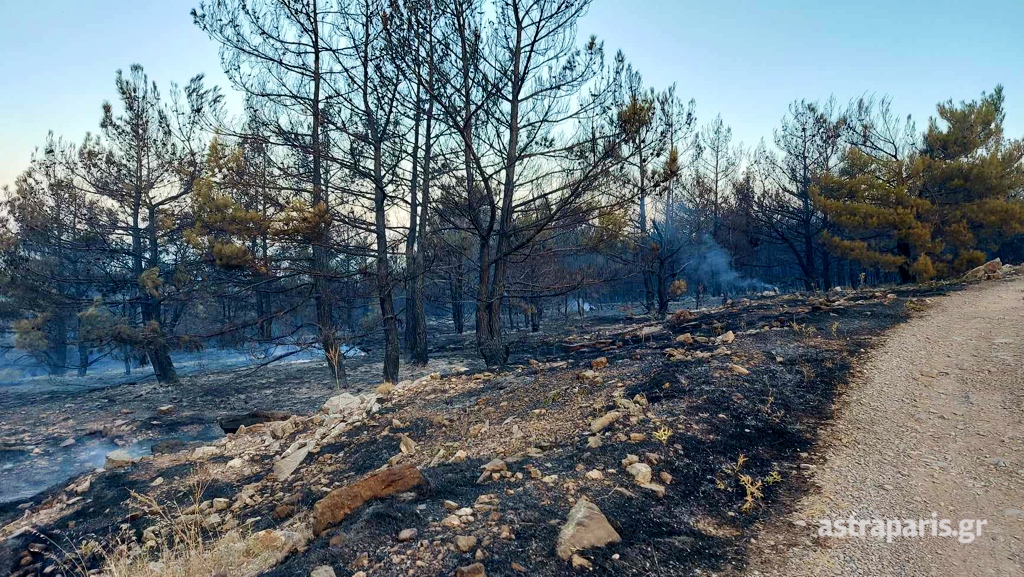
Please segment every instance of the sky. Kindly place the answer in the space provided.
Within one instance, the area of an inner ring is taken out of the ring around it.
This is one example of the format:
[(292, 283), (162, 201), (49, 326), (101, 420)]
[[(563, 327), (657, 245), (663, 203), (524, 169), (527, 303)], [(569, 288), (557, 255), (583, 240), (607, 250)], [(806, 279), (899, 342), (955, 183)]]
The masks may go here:
[[(699, 124), (720, 115), (733, 128), (734, 140), (752, 146), (771, 135), (793, 100), (837, 98), (841, 103), (865, 94), (890, 95), (895, 112), (913, 115), (922, 131), (939, 101), (974, 99), (998, 84), (1005, 85), (1008, 136), (1024, 136), (1024, 0), (860, 0), (853, 2), (830, 0), (594, 0), (589, 13), (579, 26), (581, 41), (592, 33), (604, 42), (609, 58), (620, 48), (644, 76), (647, 85), (660, 89), (676, 83), (679, 96), (696, 99)], [(210, 83), (229, 86), (220, 68), (217, 46), (193, 25), (189, 12), (199, 0), (0, 0), (0, 186), (11, 184), (50, 131), (78, 143), (87, 131), (97, 132), (103, 100), (114, 99), (114, 72), (139, 62), (166, 93), (170, 81), (182, 84), (197, 73), (205, 73)], [(230, 96), (228, 104), (242, 102), (238, 96)]]

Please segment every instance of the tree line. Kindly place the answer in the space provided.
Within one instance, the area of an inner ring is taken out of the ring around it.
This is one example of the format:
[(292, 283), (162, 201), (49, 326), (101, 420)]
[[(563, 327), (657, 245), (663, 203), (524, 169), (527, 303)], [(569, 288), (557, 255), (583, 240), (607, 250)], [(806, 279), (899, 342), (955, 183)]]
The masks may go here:
[(1024, 250), (1024, 143), (1004, 136), (1004, 98), (1001, 86), (969, 103), (942, 102), (922, 133), (885, 98), (793, 102), (773, 136), (750, 150), (733, 142), (731, 130), (720, 117), (700, 122), (694, 101), (679, 96), (677, 87), (650, 88), (621, 51), (608, 59), (600, 41), (577, 34), (590, 0), (211, 0), (192, 10), (193, 21), (218, 45), (225, 73), (246, 104), (238, 117), (225, 110), (222, 92), (198, 76), (164, 95), (138, 64), (115, 76), (116, 100), (102, 104), (99, 130), (76, 145), (51, 135), (1, 201), (0, 319), (11, 325), (14, 346), (58, 373), (109, 358), (150, 366), (161, 383), (177, 380), (172, 352), (210, 347), (264, 346), (269, 363), (310, 348), (322, 352), (335, 379), (345, 382), (345, 355), (354, 346), (379, 348), (385, 381), (397, 381), (400, 360), (422, 365), (429, 361), (428, 323), (449, 323), (453, 332), (473, 331), (476, 350), (490, 367), (507, 362), (517, 329), (538, 331), (547, 318), (593, 302), (616, 302), (660, 318), (682, 297), (701, 307), (710, 298), (779, 287), (821, 291), (836, 285), (919, 281), (956, 276), (995, 255), (1018, 260)]

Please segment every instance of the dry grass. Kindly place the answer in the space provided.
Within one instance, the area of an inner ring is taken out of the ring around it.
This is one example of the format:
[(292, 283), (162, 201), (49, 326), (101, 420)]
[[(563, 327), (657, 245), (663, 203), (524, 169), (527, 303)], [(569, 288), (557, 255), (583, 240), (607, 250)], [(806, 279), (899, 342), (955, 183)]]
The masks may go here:
[(89, 559), (100, 559), (101, 577), (169, 577), (254, 576), (276, 565), (300, 543), (282, 538), (279, 533), (271, 531), (253, 533), (245, 527), (218, 534), (204, 530), (202, 515), (195, 514), (209, 481), (200, 470), (192, 482), (192, 507), (163, 506), (150, 496), (132, 492), (132, 506), (142, 511), (155, 522), (146, 529), (140, 542), (133, 531), (125, 531), (107, 545), (94, 541), (84, 541), (72, 552), (56, 546), (54, 550), (61, 556), (57, 560), (65, 575), (84, 576), (97, 574), (89, 570)]

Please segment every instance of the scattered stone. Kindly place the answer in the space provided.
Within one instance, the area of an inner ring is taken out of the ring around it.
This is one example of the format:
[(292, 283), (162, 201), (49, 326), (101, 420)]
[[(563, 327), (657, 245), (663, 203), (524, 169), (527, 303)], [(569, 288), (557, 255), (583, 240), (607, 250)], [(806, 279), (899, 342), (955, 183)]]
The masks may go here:
[(742, 376), (746, 376), (750, 374), (750, 371), (744, 367), (736, 364), (730, 364), (729, 369), (734, 373)]
[(295, 432), (296, 428), (294, 423), (291, 419), (284, 421), (276, 421), (270, 422), (268, 426), (271, 434), (271, 437), (275, 439), (283, 439)]
[(645, 485), (651, 482), (652, 476), (652, 470), (650, 466), (644, 463), (638, 463), (640, 462), (631, 464), (627, 467), (627, 471), (631, 474), (638, 485)]
[(325, 565), (326, 566), (319, 566), (313, 569), (310, 574), (310, 577), (336, 577), (336, 574), (333, 568)]
[(166, 416), (174, 413), (176, 408), (174, 405), (165, 405), (157, 408), (157, 414)]
[(622, 459), (621, 463), (624, 468), (627, 468), (632, 465), (639, 462), (640, 460), (638, 456), (632, 454), (628, 454), (624, 459)]
[(577, 554), (573, 554), (571, 558), (571, 564), (574, 569), (583, 569), (590, 570), (593, 566), (591, 562), (585, 558)]
[(602, 480), (604, 477), (603, 473), (599, 470), (590, 470), (586, 475), (586, 477), (592, 480)]
[(731, 344), (735, 340), (735, 336), (734, 332), (730, 330), (722, 335), (717, 339), (719, 343), (724, 344)]
[[(343, 393), (327, 400), (321, 409), (329, 415), (341, 415), (358, 419), (362, 419), (365, 415), (376, 413), (380, 408), (377, 400), (379, 395), (371, 394), (354, 395), (350, 393)], [(386, 383), (377, 388), (379, 389), (387, 384), (393, 389), (393, 385)]]
[(214, 511), (222, 511), (227, 509), (230, 505), (230, 500), (225, 498), (215, 498), (212, 500), (212, 504)]
[(70, 437), (58, 445), (62, 448), (64, 448), (69, 447), (75, 444), (76, 442), (75, 438), (71, 437)]
[(410, 455), (415, 453), (417, 449), (417, 443), (405, 434), (399, 434), (400, 442), (399, 448), (402, 454)]
[(660, 480), (667, 485), (671, 484), (673, 480), (673, 476), (667, 472), (663, 471), (659, 473)]
[(474, 548), (476, 547), (477, 539), (475, 536), (455, 536), (455, 543), (458, 550), (464, 553), (470, 552)]
[(564, 561), (569, 561), (577, 551), (621, 542), (621, 538), (598, 507), (584, 498), (580, 498), (569, 512), (566, 522), (562, 527), (557, 540), (556, 551), (559, 557)]
[(475, 563), (468, 566), (458, 567), (456, 570), (455, 577), (486, 577), (486, 572), (484, 566), (480, 563)]
[(481, 467), (483, 472), (477, 481), (478, 484), (484, 482), (494, 474), (499, 474), (503, 471), (507, 471), (507, 466), (506, 462), (500, 459), (494, 459)]
[(598, 435), (588, 437), (588, 448), (598, 448), (602, 446), (603, 442), (602, 438)]
[(406, 492), (423, 484), (424, 480), (418, 469), (410, 465), (388, 468), (374, 473), (350, 485), (333, 491), (314, 505), (314, 533), (319, 534), (328, 528), (341, 522), (353, 511), (370, 499), (382, 499), (398, 493)]
[(631, 442), (642, 442), (647, 439), (647, 435), (643, 433), (630, 433), (629, 438)]
[(417, 537), (418, 533), (417, 529), (412, 528), (402, 530), (399, 534), (397, 538), (399, 542), (408, 542), (413, 540)]
[(666, 490), (665, 486), (657, 483), (649, 482), (639, 485), (643, 488), (651, 491), (655, 493), (659, 498), (665, 496)]
[(605, 368), (608, 364), (608, 359), (605, 357), (600, 357), (591, 361), (591, 367), (595, 370), (599, 370)]
[(695, 343), (691, 333), (685, 333), (676, 337), (675, 342), (687, 345), (691, 345)]
[(288, 478), (305, 459), (308, 455), (313, 443), (309, 443), (297, 449), (292, 453), (286, 457), (282, 458), (275, 463), (273, 467), (273, 471), (276, 479), (282, 481)]
[(578, 378), (585, 383), (589, 383), (598, 384), (602, 382), (602, 378), (599, 373), (594, 370), (587, 370), (579, 373)]
[(591, 431), (596, 434), (622, 418), (623, 414), (619, 411), (611, 411), (591, 422)]
[(73, 487), (72, 489), (75, 493), (80, 495), (88, 492), (91, 487), (91, 478), (86, 478), (81, 482)]

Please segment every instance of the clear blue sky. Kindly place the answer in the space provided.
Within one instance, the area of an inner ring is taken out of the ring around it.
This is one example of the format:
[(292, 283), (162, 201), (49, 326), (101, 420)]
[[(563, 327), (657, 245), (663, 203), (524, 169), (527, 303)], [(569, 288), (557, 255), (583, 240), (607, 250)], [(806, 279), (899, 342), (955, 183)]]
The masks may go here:
[[(581, 34), (598, 34), (611, 54), (620, 47), (645, 76), (648, 84), (659, 88), (676, 81), (680, 95), (696, 99), (701, 123), (720, 113), (737, 138), (751, 145), (770, 134), (794, 98), (823, 99), (833, 94), (842, 101), (870, 92), (892, 96), (897, 112), (913, 114), (922, 129), (938, 101), (971, 99), (1001, 83), (1006, 87), (1009, 135), (1024, 138), (1024, 0), (859, 0), (853, 3), (825, 0), (594, 0), (592, 10), (581, 26)], [(11, 183), (49, 130), (78, 142), (86, 131), (97, 129), (102, 100), (114, 98), (113, 72), (138, 61), (163, 88), (172, 80), (181, 83), (201, 71), (213, 82), (227, 85), (220, 70), (216, 46), (194, 27), (188, 13), (198, 0), (0, 0), (0, 185)]]

